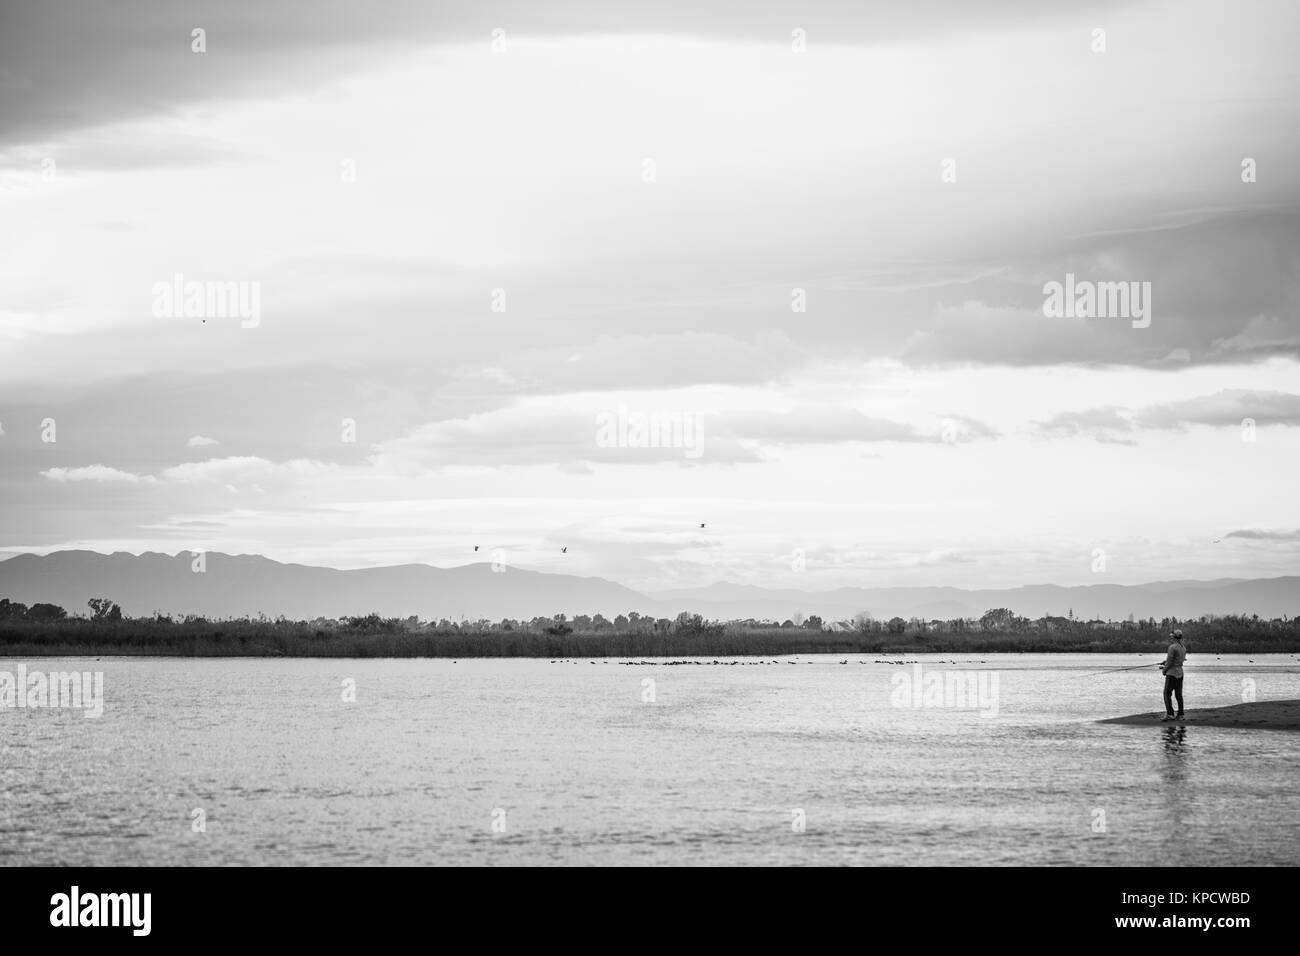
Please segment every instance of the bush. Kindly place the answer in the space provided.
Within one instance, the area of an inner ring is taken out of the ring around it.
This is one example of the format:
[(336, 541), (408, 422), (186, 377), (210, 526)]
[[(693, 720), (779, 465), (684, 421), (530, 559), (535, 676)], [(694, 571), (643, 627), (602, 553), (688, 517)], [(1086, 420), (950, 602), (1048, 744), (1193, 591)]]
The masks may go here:
[(64, 620), (67, 616), (67, 612), (61, 607), (46, 603), (39, 603), (32, 606), (26, 613), (26, 619), (31, 621), (46, 622)]

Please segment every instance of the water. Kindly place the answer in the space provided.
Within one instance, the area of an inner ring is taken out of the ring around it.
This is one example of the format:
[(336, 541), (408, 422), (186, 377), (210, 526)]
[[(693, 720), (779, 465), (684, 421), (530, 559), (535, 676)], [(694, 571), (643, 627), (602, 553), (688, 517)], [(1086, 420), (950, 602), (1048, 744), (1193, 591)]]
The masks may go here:
[[(911, 655), (930, 670), (997, 673), (997, 717), (973, 708), (891, 706), (894, 674), (913, 671), (854, 656), (780, 658), (781, 663), (659, 666), (540, 660), (26, 659), (29, 670), (103, 670), (105, 712), (98, 721), (69, 710), (0, 710), (0, 864), (958, 864), (1251, 865), (1300, 863), (1299, 732), (1102, 725), (1095, 719), (1161, 709), (1156, 670), (1096, 676), (1097, 672), (1159, 655)], [(1241, 702), (1243, 679), (1254, 679), (1259, 700), (1300, 697), (1300, 659), (1293, 655), (1192, 656), (1186, 682), (1189, 709)], [(355, 680), (356, 702), (343, 702), (344, 680)], [(195, 808), (204, 811), (206, 832), (193, 830)], [(643, 701), (645, 679), (654, 680), (654, 703)], [(15, 671), (19, 660), (0, 658), (0, 670)]]

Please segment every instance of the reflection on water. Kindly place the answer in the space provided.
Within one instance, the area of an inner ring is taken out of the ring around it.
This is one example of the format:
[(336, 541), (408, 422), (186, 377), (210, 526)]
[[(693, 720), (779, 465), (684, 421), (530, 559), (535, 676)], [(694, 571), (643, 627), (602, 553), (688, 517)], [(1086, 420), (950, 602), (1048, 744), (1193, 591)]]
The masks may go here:
[(1186, 738), (1187, 729), (1185, 725), (1164, 726), (1162, 733), (1166, 758), (1167, 777), (1172, 780), (1180, 779), (1183, 775), (1187, 753)]
[[(103, 660), (105, 712), (97, 721), (60, 711), (0, 710), (0, 863), (43, 864), (856, 864), (1293, 865), (1300, 862), (1300, 796), (1293, 784), (1300, 734), (1163, 725), (1130, 727), (1096, 724), (1101, 717), (1149, 711), (1160, 690), (1147, 673), (1117, 673), (1081, 686), (1080, 675), (1133, 662), (1123, 655), (985, 655), (981, 660), (919, 655), (929, 672), (990, 671), (998, 676), (997, 709), (928, 704), (920, 693), (899, 707), (898, 666), (840, 655), (728, 666), (664, 666), (534, 660)], [(1198, 667), (1198, 698), (1208, 706), (1238, 700), (1243, 676), (1265, 677), (1272, 697), (1300, 697), (1300, 668), (1285, 659), (1255, 657)], [(1097, 808), (1105, 810), (1106, 829), (1092, 830)], [(75, 668), (70, 662), (48, 661), (48, 670)]]
[(1167, 841), (1166, 852), (1178, 854), (1180, 863), (1192, 863), (1196, 861), (1186, 859), (1181, 850), (1182, 835), (1188, 823), (1187, 808), (1189, 803), (1185, 787), (1188, 775), (1189, 749), (1186, 739), (1188, 729), (1183, 725), (1162, 725), (1160, 733), (1163, 752), (1163, 758), (1160, 765), (1162, 799), (1166, 814), (1166, 819), (1162, 826)]

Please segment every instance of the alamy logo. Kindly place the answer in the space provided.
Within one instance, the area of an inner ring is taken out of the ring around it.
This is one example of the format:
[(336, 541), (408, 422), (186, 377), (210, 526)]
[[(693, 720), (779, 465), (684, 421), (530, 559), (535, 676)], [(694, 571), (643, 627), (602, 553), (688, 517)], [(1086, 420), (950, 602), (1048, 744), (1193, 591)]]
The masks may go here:
[(923, 670), (922, 665), (915, 664), (910, 675), (902, 671), (895, 672), (891, 677), (893, 688), (890, 699), (892, 707), (905, 709), (936, 708), (979, 709), (981, 717), (996, 718), (999, 711), (999, 673), (986, 671)]
[(684, 448), (684, 458), (698, 459), (703, 454), (703, 416), (699, 413), (656, 411), (651, 412), (631, 411), (624, 405), (619, 405), (616, 412), (599, 412), (596, 417), (596, 445), (602, 448)]
[(134, 935), (138, 937), (149, 936), (151, 929), (151, 893), (95, 893), (82, 894), (78, 886), (73, 885), (69, 894), (59, 893), (50, 898), (51, 907), (50, 924), (55, 927), (131, 927)]
[(1148, 328), (1151, 323), (1151, 282), (1126, 281), (1094, 282), (1086, 280), (1078, 281), (1073, 273), (1067, 273), (1065, 282), (1049, 281), (1043, 285), (1044, 303), (1042, 308), (1044, 316), (1051, 318), (1131, 318), (1132, 328)]
[(203, 320), (239, 318), (243, 328), (256, 328), (261, 322), (261, 291), (259, 282), (238, 281), (218, 282), (185, 281), (184, 276), (177, 272), (171, 282), (157, 282), (152, 287), (153, 302), (152, 313), (156, 318), (198, 318)]
[(0, 670), (0, 709), (15, 708), (30, 709), (60, 708), (85, 710), (84, 717), (94, 719), (103, 715), (103, 672), (28, 672), (25, 664), (19, 664), (16, 673)]

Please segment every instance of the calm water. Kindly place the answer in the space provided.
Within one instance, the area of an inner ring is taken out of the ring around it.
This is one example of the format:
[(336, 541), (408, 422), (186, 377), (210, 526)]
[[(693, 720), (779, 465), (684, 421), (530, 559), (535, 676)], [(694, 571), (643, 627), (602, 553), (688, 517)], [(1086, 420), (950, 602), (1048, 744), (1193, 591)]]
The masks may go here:
[[(971, 707), (898, 708), (894, 674), (914, 671), (858, 657), (781, 658), (780, 663), (694, 666), (629, 666), (613, 661), (66, 659), (25, 660), (29, 670), (103, 670), (105, 710), (98, 721), (69, 710), (0, 710), (0, 864), (1207, 864), (1300, 864), (1300, 733), (1201, 728), (1098, 726), (1096, 718), (1160, 709), (1157, 672), (1095, 675), (1158, 655), (918, 655), (924, 673), (966, 670), (997, 675), (997, 717)], [(1189, 708), (1241, 702), (1243, 679), (1254, 680), (1258, 700), (1300, 697), (1300, 658), (1290, 655), (1192, 657), (1186, 680)], [(191, 829), (194, 808), (206, 813), (206, 833)], [(356, 702), (343, 701), (344, 679), (355, 680)], [(654, 703), (642, 701), (647, 677), (654, 680)], [(15, 671), (19, 660), (0, 658), (0, 670)]]

